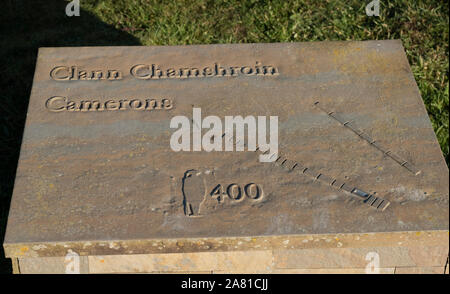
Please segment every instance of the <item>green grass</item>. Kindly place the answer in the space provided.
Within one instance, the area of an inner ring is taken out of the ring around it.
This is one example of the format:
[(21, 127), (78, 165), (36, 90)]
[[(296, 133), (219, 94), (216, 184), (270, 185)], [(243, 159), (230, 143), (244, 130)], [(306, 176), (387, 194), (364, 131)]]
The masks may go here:
[[(447, 1), (395, 1), (381, 0), (381, 17), (367, 17), (363, 8), (370, 0), (325, 1), (321, 0), (275, 1), (204, 0), (188, 1), (112, 0), (81, 0), (81, 16), (69, 18), (64, 13), (67, 2), (60, 0), (3, 0), (0, 20), (0, 138), (0, 243), (3, 238), (17, 164), (36, 58), (37, 48), (57, 46), (136, 45), (165, 45), (264, 42), (291, 42), (337, 40), (401, 39), (406, 49), (407, 56), (447, 163), (449, 159), (449, 92), (448, 71), (449, 5)], [(0, 272), (10, 272), (10, 264), (2, 258), (3, 252), (0, 248)]]

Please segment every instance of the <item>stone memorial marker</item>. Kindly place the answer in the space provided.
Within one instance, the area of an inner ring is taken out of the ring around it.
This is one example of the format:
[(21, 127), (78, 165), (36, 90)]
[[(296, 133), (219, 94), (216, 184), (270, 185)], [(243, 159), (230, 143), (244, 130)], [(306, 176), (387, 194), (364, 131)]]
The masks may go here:
[[(378, 272), (387, 273), (428, 272), (443, 273), (449, 249), (449, 187), (448, 170), (400, 41), (385, 41), (137, 47), (40, 48), (38, 57), (4, 243), (5, 255), (13, 259), (15, 273), (201, 272), (250, 273)], [(278, 132), (278, 152), (271, 153), (247, 142), (242, 153), (221, 124), (219, 130), (224, 136), (204, 136), (211, 129), (206, 118), (213, 116), (225, 125), (226, 116), (265, 117), (269, 132), (269, 117), (277, 117), (277, 125), (270, 125), (270, 129)], [(180, 127), (172, 124), (173, 117), (185, 117), (192, 135), (175, 140), (180, 151), (172, 149), (171, 141)], [(234, 151), (219, 151), (228, 139)], [(205, 149), (209, 142), (218, 148), (211, 151)]]

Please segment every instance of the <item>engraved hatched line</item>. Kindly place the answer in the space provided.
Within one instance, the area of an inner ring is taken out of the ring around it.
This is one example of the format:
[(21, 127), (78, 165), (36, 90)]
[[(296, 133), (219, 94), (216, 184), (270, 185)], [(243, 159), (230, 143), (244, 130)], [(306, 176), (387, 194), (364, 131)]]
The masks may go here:
[(338, 114), (333, 111), (328, 111), (319, 105), (318, 101), (314, 103), (317, 108), (324, 112), (330, 117), (337, 121), (342, 125), (350, 130), (366, 141), (372, 146), (380, 151), (385, 155), (393, 160), (403, 167), (415, 175), (420, 175), (421, 171), (417, 169), (414, 165), (407, 161), (403, 159), (391, 151), (384, 147), (379, 143), (375, 140), (371, 138), (368, 134), (361, 130), (356, 127), (353, 120), (345, 120)]
[[(307, 176), (311, 178), (315, 181), (318, 181), (323, 184), (327, 184), (332, 187), (347, 194), (356, 198), (360, 200), (364, 203), (375, 209), (383, 211), (390, 205), (389, 201), (380, 197), (377, 197), (358, 188), (351, 186), (348, 184), (337, 179), (332, 178), (325, 175), (321, 173), (315, 173), (309, 168), (303, 165), (296, 161), (291, 160), (277, 153), (273, 153), (270, 157), (278, 156), (276, 160), (272, 162), (274, 164), (282, 168), (287, 172), (294, 171), (294, 170), (303, 175)], [(258, 154), (258, 150), (262, 154), (268, 154), (269, 150), (262, 152), (258, 145), (254, 152)], [(236, 139), (236, 142), (232, 142), (234, 146), (238, 142)], [(230, 135), (229, 140), (234, 140)], [(225, 133), (221, 136), (225, 139)]]

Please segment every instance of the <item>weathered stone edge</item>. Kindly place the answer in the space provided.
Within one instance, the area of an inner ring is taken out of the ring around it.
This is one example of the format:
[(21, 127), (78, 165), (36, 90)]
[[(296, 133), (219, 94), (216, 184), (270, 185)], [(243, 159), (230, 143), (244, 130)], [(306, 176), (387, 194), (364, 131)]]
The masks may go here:
[(45, 257), (65, 256), (68, 252), (73, 251), (81, 256), (100, 255), (135, 254), (168, 253), (199, 252), (230, 251), (255, 250), (296, 249), (329, 248), (359, 248), (381, 246), (389, 247), (432, 246), (444, 246), (449, 247), (449, 230), (434, 230), (429, 231), (382, 232), (372, 233), (328, 234), (294, 235), (239, 237), (193, 238), (163, 239), (123, 240), (93, 240), (66, 242), (42, 242), (8, 243), (3, 244), (6, 257), (12, 258)]

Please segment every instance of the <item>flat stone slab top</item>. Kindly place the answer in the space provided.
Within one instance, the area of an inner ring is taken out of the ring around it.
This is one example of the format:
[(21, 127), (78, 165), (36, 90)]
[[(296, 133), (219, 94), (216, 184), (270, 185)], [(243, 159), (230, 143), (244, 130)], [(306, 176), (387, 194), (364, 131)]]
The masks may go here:
[[(370, 41), (136, 47), (97, 47), (43, 48), (39, 51), (4, 244), (6, 255), (15, 258), (64, 257), (69, 250), (83, 256), (125, 255), (260, 250), (311, 249), (402, 246), (417, 239), (413, 246), (439, 247), (441, 252), (448, 252), (449, 208), (449, 177), (448, 170), (400, 40)], [(187, 116), (192, 124), (194, 108), (201, 109), (201, 117), (250, 116), (278, 116), (278, 152), (273, 162), (260, 162), (261, 150), (245, 151), (174, 151), (169, 144), (176, 129), (169, 127), (173, 116)], [(444, 259), (432, 264), (404, 263), (410, 268), (444, 266)], [(287, 253), (278, 259), (288, 265), (296, 258)], [(354, 268), (359, 263), (343, 265)]]

